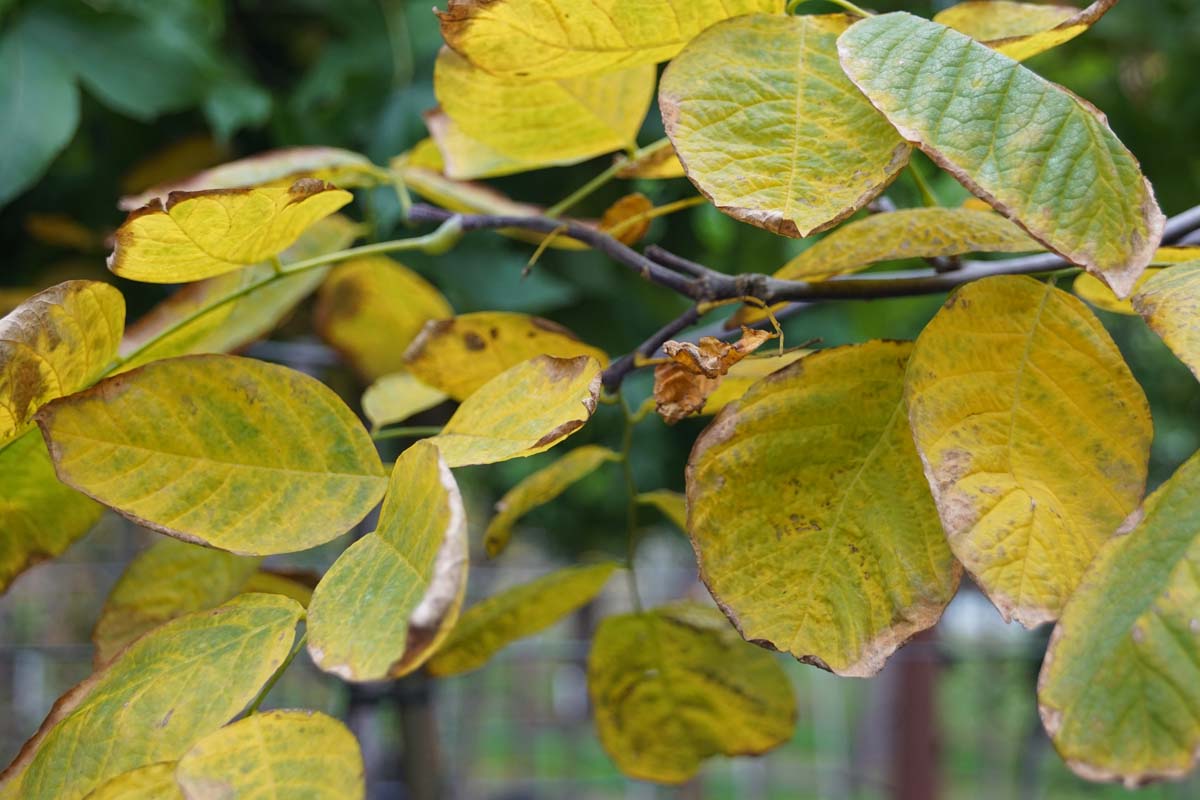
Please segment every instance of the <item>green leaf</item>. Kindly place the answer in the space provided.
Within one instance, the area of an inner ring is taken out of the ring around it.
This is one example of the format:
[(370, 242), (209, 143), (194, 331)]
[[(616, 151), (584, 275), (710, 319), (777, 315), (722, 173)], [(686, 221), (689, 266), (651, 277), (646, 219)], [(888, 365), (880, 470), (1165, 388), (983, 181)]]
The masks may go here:
[(938, 13), (932, 20), (962, 32), (984, 43), (1008, 57), (1021, 61), (1070, 41), (1086, 31), (1116, 4), (1119, 0), (1098, 0), (1083, 10), (1070, 6), (1050, 5), (1002, 0), (974, 0), (953, 6)]
[(1105, 329), (1079, 299), (1030, 277), (1006, 276), (978, 280), (955, 292), (919, 337), (908, 370), (906, 391), (911, 429), (953, 553), (1005, 617), (1031, 627), (1057, 618), (1097, 550), (1137, 506), (1144, 492), (1153, 427), (1146, 398)]
[(49, 401), (77, 392), (92, 384), (115, 361), (124, 323), (125, 303), (121, 293), (107, 284), (79, 280), (64, 282), (31, 296), (0, 321), (0, 445), (15, 439), (31, 427), (35, 413)]
[(434, 446), (425, 441), (413, 445), (396, 461), (377, 529), (350, 546), (332, 566), (315, 589), (309, 609), (309, 653), (320, 668), (351, 681), (378, 680), (408, 674), (426, 661), (457, 620), (466, 587), (468, 547), (465, 513), (457, 484)]
[(241, 596), (216, 609), (180, 617), (141, 638), (108, 667), (96, 673), (60, 698), (44, 724), (0, 778), (0, 792), (13, 792), (23, 800), (77, 800), (112, 777), (138, 767), (179, 758), (199, 738), (215, 730), (243, 710), (289, 654), (303, 610), (294, 601), (275, 595), (254, 594)]
[(442, 49), (435, 64), (434, 90), (442, 109), (463, 134), (506, 160), (523, 163), (531, 167), (573, 164), (608, 152), (633, 148), (653, 95), (656, 71), (650, 64), (602, 75), (591, 75), (558, 80), (532, 80), (496, 76), (475, 67), (448, 47)]
[(775, 656), (742, 641), (717, 610), (684, 601), (647, 612), (605, 618), (597, 630), (588, 661), (588, 683), (600, 742), (624, 774), (635, 778), (673, 784), (683, 783), (696, 773), (704, 760), (712, 756), (762, 754), (791, 738), (797, 714), (790, 682)]
[(0, 591), (6, 590), (17, 576), (41, 560), (58, 556), (74, 542), (88, 532), (101, 516), (103, 507), (58, 481), (41, 434), (32, 430), (0, 449), (0, 484), (4, 489), (0, 496)]
[(1200, 379), (1200, 331), (1197, 326), (1197, 319), (1200, 314), (1200, 259), (1163, 270), (1145, 283), (1133, 298), (1134, 308), (1177, 356)]
[(487, 311), (466, 314), (426, 324), (404, 355), (404, 366), (426, 384), (443, 391), (456, 400), (465, 400), (488, 382), (510, 368), (539, 355), (569, 358), (584, 355), (594, 359), (603, 367), (609, 363), (604, 352), (581, 341), (571, 330), (551, 321), (522, 313)]
[(176, 762), (171, 761), (152, 764), (122, 773), (107, 781), (86, 796), (86, 800), (184, 800), (184, 796), (175, 779)]
[(695, 39), (671, 62), (664, 74), (659, 97), (665, 127), (688, 177), (719, 209), (737, 219), (790, 237), (803, 237), (836, 225), (878, 195), (907, 164), (911, 149), (843, 74), (837, 58), (836, 41), (852, 20), (844, 15), (798, 16), (751, 15), (716, 24)]
[(663, 489), (639, 493), (636, 499), (639, 504), (653, 506), (682, 531), (687, 531), (687, 515), (686, 498), (683, 494)]
[(1108, 127), (1102, 115), (1091, 106), (1006, 57), (956, 31), (905, 13), (894, 13), (861, 20), (838, 39), (842, 65), (847, 74), (898, 130), (967, 187), (1053, 250), (1101, 278), (1123, 298), (1151, 259), (1160, 241), (1165, 220), (1135, 159)]
[(1200, 746), (1200, 557), (1200, 458), (1193, 457), (1147, 500), (1143, 513), (1100, 549), (1054, 631), (1039, 680), (1039, 708), (1042, 720), (1058, 751), (1076, 773), (1090, 780), (1122, 780), (1130, 789), (1154, 780), (1181, 778), (1194, 768)]
[(588, 75), (640, 64), (651, 64), (671, 59), (700, 32), (723, 19), (757, 12), (781, 14), (785, 8), (783, 0), (621, 0), (599, 4), (585, 0), (559, 0), (553, 6), (534, 0), (450, 0), (447, 12), (439, 12), (442, 34), (448, 44), (481, 69), (499, 75), (534, 78), (559, 78)]
[(426, 665), (430, 674), (439, 677), (458, 675), (481, 667), (496, 653), (514, 641), (537, 633), (589, 602), (601, 591), (616, 567), (612, 562), (559, 570), (494, 595), (468, 609), (455, 626), (449, 636)]
[(903, 395), (905, 366), (912, 347), (907, 342), (874, 342), (821, 351), (759, 381), (717, 418), (695, 444), (688, 466), (689, 529), (704, 582), (745, 639), (772, 647), (840, 675), (867, 677), (879, 671), (892, 653), (916, 633), (935, 624), (957, 589), (960, 571), (947, 546), (905, 418)]
[(315, 314), (315, 325), (321, 336), (343, 355), (354, 369), (368, 382), (406, 369), (404, 355), (406, 346), (418, 336), (426, 322), (452, 317), (453, 310), (437, 288), (413, 271), (386, 256), (370, 256), (351, 260), (338, 266), (320, 288)]
[(539, 356), (508, 369), (495, 377), (466, 399), (437, 436), (427, 440), (435, 444), (450, 467), (494, 463), (544, 452), (582, 427), (595, 411), (601, 384), (600, 363), (588, 356), (565, 358)]
[(308, 591), (303, 585), (283, 576), (258, 572), (261, 559), (236, 555), (169, 539), (161, 539), (132, 560), (107, 597), (92, 634), (96, 665), (106, 664), (127, 645), (146, 632), (170, 620), (191, 612), (213, 608), (243, 592), (259, 592), (285, 595), (306, 605)]
[[(266, 263), (185, 285), (130, 326), (121, 344), (122, 356), (138, 355), (122, 364), (122, 370), (128, 370), (154, 360), (195, 353), (223, 353), (237, 350), (261, 338), (279, 325), (294, 308), (320, 286), (331, 268), (323, 267), (268, 281), (274, 274), (274, 265)], [(314, 224), (281, 256), (284, 262), (297, 261), (346, 248), (357, 237), (359, 225), (336, 213)]]
[(29, 21), (27, 17), (11, 25), (0, 37), (0, 75), (6, 76), (0, 83), (0, 140), (4, 145), (0, 150), (0, 207), (35, 182), (73, 137), (79, 118), (79, 93), (74, 76), (55, 51), (29, 34)]
[(349, 203), (353, 195), (317, 179), (303, 177), (294, 182), (237, 189), (172, 192), (164, 203), (156, 201), (132, 212), (115, 233), (115, 248), (108, 260), (109, 269), (116, 275), (132, 280), (154, 283), (176, 283), (200, 280), (236, 270), (272, 258), (292, 246), (306, 229)]
[(384, 426), (399, 423), (416, 414), (434, 407), (450, 399), (440, 390), (427, 386), (414, 376), (405, 372), (384, 375), (374, 382), (363, 395), (361, 403), (365, 415), (376, 430)]
[(234, 356), (198, 355), (158, 361), (108, 379), (86, 391), (50, 404), (38, 416), (60, 478), (139, 524), (182, 539), (244, 554), (257, 555), (304, 550), (339, 536), (363, 518), (380, 499), (387, 483), (372, 441), (355, 416), (332, 391), (311, 377), (287, 368)]
[(253, 715), (212, 733), (199, 740), (178, 762), (176, 777), (188, 800), (225, 800), (229, 798), (253, 798), (257, 800), (361, 800), (365, 795), (363, 758), (355, 737), (340, 721), (315, 711), (279, 710)]
[(550, 465), (528, 476), (507, 492), (495, 505), (496, 514), (488, 525), (484, 535), (484, 546), (489, 557), (496, 557), (507, 547), (516, 521), (526, 513), (555, 499), (573, 484), (590, 474), (607, 461), (620, 460), (620, 455), (607, 448), (596, 445), (585, 445), (569, 452)]

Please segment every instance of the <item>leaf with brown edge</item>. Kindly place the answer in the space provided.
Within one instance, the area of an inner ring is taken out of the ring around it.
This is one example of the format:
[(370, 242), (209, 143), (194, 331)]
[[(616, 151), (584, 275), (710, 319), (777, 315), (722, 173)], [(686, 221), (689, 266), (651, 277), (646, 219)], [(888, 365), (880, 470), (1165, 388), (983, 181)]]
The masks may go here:
[(559, 324), (539, 317), (513, 312), (486, 311), (466, 314), (427, 323), (404, 354), (403, 367), (429, 386), (444, 392), (456, 400), (464, 400), (490, 380), (511, 367), (539, 355), (567, 358), (583, 355), (593, 358), (603, 367), (609, 360), (604, 352), (581, 341), (573, 332)]
[(157, 361), (108, 379), (83, 392), (53, 401), (37, 417), (60, 478), (139, 524), (178, 538), (253, 556), (298, 551), (329, 541), (359, 522), (379, 502), (387, 481), (371, 438), (351, 410), (328, 387), (301, 372), (256, 360), (224, 355), (195, 355)]
[(347, 188), (366, 184), (373, 168), (370, 161), (360, 154), (338, 148), (318, 146), (306, 146), (272, 150), (207, 169), (181, 180), (157, 185), (139, 194), (122, 197), (118, 207), (124, 211), (133, 211), (156, 201), (166, 204), (171, 193), (234, 189), (278, 183), (290, 184), (301, 178), (313, 178)]
[(1195, 375), (1200, 379), (1200, 326), (1197, 322), (1200, 317), (1200, 259), (1165, 269), (1147, 281), (1133, 297), (1133, 306), (1151, 328)]
[(915, 634), (934, 625), (957, 590), (960, 570), (948, 547), (905, 417), (903, 389), (910, 342), (874, 342), (819, 351), (753, 384), (741, 399), (727, 406), (698, 439), (687, 464), (688, 528), (704, 583), (745, 639), (789, 653), (799, 660), (845, 676), (868, 677), (878, 672), (892, 653)]
[(647, 215), (655, 206), (643, 193), (635, 192), (618, 199), (603, 213), (599, 226), (600, 230), (608, 233), (626, 245), (631, 246), (640, 241), (649, 230), (652, 221)]
[(601, 385), (600, 363), (588, 356), (569, 358), (538, 356), (500, 373), (463, 402), (439, 435), (425, 441), (436, 444), (450, 467), (494, 463), (544, 452), (581, 428), (595, 411)]
[(1105, 328), (1078, 298), (1027, 276), (997, 276), (975, 281), (957, 290), (919, 336), (907, 370), (906, 395), (910, 427), (952, 551), (1003, 616), (1031, 628), (1058, 618), (1096, 553), (1140, 503), (1145, 487), (1153, 426), (1146, 397)]
[(625, 776), (668, 784), (680, 784), (693, 777), (706, 759), (718, 754), (730, 756), (763, 754), (791, 738), (797, 716), (791, 683), (775, 656), (743, 641), (717, 610), (691, 602), (678, 602), (642, 613), (604, 618), (597, 629), (588, 658), (588, 687), (600, 742)]
[(77, 800), (115, 776), (145, 765), (177, 759), (200, 737), (219, 728), (244, 709), (290, 653), (303, 609), (293, 601), (277, 595), (243, 595), (213, 610), (194, 613), (169, 622), (138, 640), (110, 664), (61, 697), (37, 733), (0, 777), (0, 796), (34, 800)]
[(303, 177), (287, 185), (171, 193), (165, 202), (155, 201), (131, 213), (115, 234), (115, 248), (108, 261), (109, 270), (123, 278), (152, 283), (181, 283), (212, 277), (270, 259), (292, 246), (306, 229), (351, 202), (352, 194), (316, 179)]
[(969, 189), (1054, 251), (1105, 281), (1120, 297), (1127, 296), (1159, 245), (1166, 220), (1138, 163), (1095, 108), (1005, 56), (952, 29), (901, 11), (860, 20), (838, 38), (838, 48), (844, 72), (898, 131)]
[(572, 485), (590, 474), (606, 462), (620, 460), (620, 455), (609, 449), (598, 445), (585, 445), (569, 452), (550, 465), (528, 476), (507, 492), (495, 505), (496, 514), (489, 523), (484, 535), (484, 546), (488, 556), (493, 558), (499, 555), (508, 545), (515, 522), (528, 512), (555, 499)]
[(406, 266), (386, 256), (366, 256), (348, 261), (335, 268), (318, 290), (314, 324), (321, 337), (339, 352), (365, 381), (374, 381), (386, 375), (406, 370), (405, 349), (419, 334), (427, 322), (452, 317), (453, 309), (437, 288)]
[(16, 438), (31, 427), (35, 413), (51, 400), (78, 392), (95, 382), (116, 359), (124, 324), (125, 302), (120, 292), (107, 284), (90, 281), (68, 281), (32, 295), (0, 321), (0, 446)]
[(774, 337), (773, 333), (743, 327), (741, 339), (732, 345), (714, 337), (704, 337), (698, 343), (671, 341), (665, 342), (662, 349), (670, 360), (656, 367), (653, 393), (657, 411), (667, 424), (673, 424), (689, 416), (701, 413), (709, 395), (713, 393), (731, 368), (767, 340)]
[(947, 8), (934, 16), (932, 21), (948, 26), (972, 37), (1014, 60), (1021, 61), (1070, 41), (1084, 32), (1116, 5), (1119, 0), (1099, 0), (1082, 9), (1072, 6), (1043, 4), (1002, 0), (970, 0)]
[(429, 658), (457, 620), (467, 583), (468, 547), (465, 511), (455, 478), (429, 439), (411, 446), (397, 459), (376, 530), (354, 543), (340, 556), (315, 589), (308, 611), (308, 651), (319, 668), (350, 681), (369, 681), (401, 676), (415, 670)]

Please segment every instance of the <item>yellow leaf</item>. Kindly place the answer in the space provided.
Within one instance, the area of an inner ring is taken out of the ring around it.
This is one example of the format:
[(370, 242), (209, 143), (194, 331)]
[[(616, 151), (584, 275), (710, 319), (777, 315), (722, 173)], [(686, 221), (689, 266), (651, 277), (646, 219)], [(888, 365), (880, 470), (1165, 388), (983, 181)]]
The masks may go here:
[(656, 147), (647, 147), (645, 153), (638, 158), (630, 161), (618, 170), (617, 176), (624, 179), (671, 179), (685, 177), (685, 172), (672, 146), (667, 141), (664, 146)]
[(595, 411), (601, 384), (600, 363), (588, 356), (565, 358), (538, 356), (502, 372), (465, 400), (443, 429), (441, 434), (428, 440), (437, 446), (450, 467), (494, 463), (544, 452), (582, 427)]
[(449, 48), (442, 48), (435, 65), (434, 90), (442, 109), (463, 134), (508, 161), (523, 163), (527, 168), (572, 164), (603, 154), (633, 147), (653, 95), (656, 70), (649, 64), (603, 75), (593, 75), (557, 80), (527, 80), (499, 77), (476, 68)]
[(1105, 117), (1092, 106), (1011, 59), (947, 27), (902, 11), (859, 20), (838, 39), (841, 65), (851, 80), (904, 136), (968, 188), (1051, 249), (1100, 277), (1121, 296), (1126, 296), (1160, 243), (1165, 220), (1138, 162), (1108, 126)]
[(1200, 246), (1168, 246), (1159, 248), (1151, 262), (1151, 266), (1169, 266), (1195, 260), (1200, 260)]
[(713, 24), (730, 17), (759, 12), (781, 14), (785, 8), (783, 0), (618, 0), (601, 4), (579, 0), (562, 0), (551, 5), (537, 0), (450, 0), (448, 11), (439, 13), (442, 33), (447, 43), (477, 66), (494, 74), (533, 78), (557, 78), (581, 76), (643, 64), (653, 64), (671, 59), (696, 35)]
[(244, 593), (258, 593), (277, 594), (290, 598), (305, 607), (310, 603), (313, 590), (319, 578), (318, 574), (300, 570), (278, 570), (262, 569), (251, 575), (240, 591)]
[(600, 222), (599, 228), (628, 246), (634, 245), (644, 237), (650, 228), (651, 220), (648, 215), (654, 208), (653, 203), (639, 191), (622, 197), (605, 210)]
[(1200, 314), (1200, 260), (1168, 268), (1151, 278), (1133, 298), (1133, 304), (1137, 311), (1183, 363), (1200, 379), (1200, 328), (1196, 325)]
[(437, 289), (416, 273), (386, 256), (367, 256), (346, 262), (335, 269), (319, 290), (315, 316), (317, 329), (323, 338), (339, 351), (364, 379), (370, 381), (405, 369), (404, 357), (405, 347), (416, 338), (427, 321), (444, 319), (453, 315), (453, 310)]
[(687, 531), (687, 509), (685, 496), (677, 492), (661, 489), (637, 494), (637, 503), (644, 505), (649, 505), (657, 509), (682, 531)]
[(762, 754), (791, 738), (797, 717), (791, 685), (775, 656), (742, 641), (718, 611), (694, 603), (680, 602), (642, 613), (608, 617), (597, 628), (588, 661), (588, 683), (600, 742), (623, 773), (634, 778), (672, 784), (683, 783), (697, 772), (704, 760), (712, 756)]
[(176, 779), (189, 800), (228, 800), (233, 797), (260, 800), (360, 800), (365, 796), (363, 759), (356, 738), (340, 721), (315, 711), (276, 710), (250, 716), (209, 734), (195, 743), (177, 764)]
[(454, 180), (465, 180), (504, 176), (537, 169), (540, 165), (538, 159), (528, 160), (508, 157), (466, 134), (458, 124), (439, 107), (427, 112), (423, 116), (438, 155), (436, 162), (429, 160), (413, 165), (434, 170)]
[(705, 415), (713, 415), (719, 412), (727, 405), (743, 396), (755, 382), (789, 365), (811, 353), (811, 350), (793, 350), (785, 353), (781, 356), (773, 353), (743, 360), (732, 367), (714, 391), (708, 395), (700, 414)]
[(198, 355), (158, 361), (108, 379), (86, 391), (50, 404), (38, 416), (60, 478), (139, 524), (182, 539), (245, 554), (259, 555), (304, 550), (339, 536), (363, 518), (381, 498), (387, 481), (372, 441), (355, 416), (333, 392), (315, 379), (284, 367), (232, 356)]
[(582, 342), (568, 329), (551, 321), (525, 314), (506, 312), (477, 312), (427, 324), (404, 355), (404, 366), (427, 385), (441, 390), (456, 400), (464, 400), (493, 378), (514, 366), (539, 355), (567, 358), (584, 355), (594, 358), (602, 367), (608, 364), (607, 356), (601, 351)]
[(294, 601), (275, 595), (243, 595), (213, 610), (190, 614), (170, 622), (138, 640), (107, 667), (93, 675), (60, 698), (43, 725), (0, 778), (0, 793), (7, 791), (24, 800), (78, 800), (113, 777), (139, 767), (179, 758), (198, 739), (225, 724), (251, 701), (289, 653), (303, 610)]
[[(1074, 294), (1088, 302), (1092, 306), (1111, 313), (1132, 316), (1137, 315), (1131, 299), (1119, 299), (1107, 285), (1089, 273), (1081, 272), (1076, 277), (1072, 286)], [(1138, 292), (1150, 278), (1162, 271), (1160, 268), (1147, 268), (1133, 285), (1133, 292)]]
[(176, 761), (156, 763), (134, 769), (120, 774), (107, 781), (86, 796), (86, 800), (184, 800), (184, 796), (175, 780)]
[(89, 281), (69, 281), (34, 294), (0, 320), (0, 446), (16, 438), (29, 428), (38, 409), (53, 399), (74, 393), (92, 384), (115, 361), (124, 325), (125, 305), (122, 295), (110, 285)]
[[(185, 285), (130, 326), (121, 344), (122, 356), (134, 356), (120, 366), (123, 372), (153, 360), (194, 353), (218, 353), (235, 351), (261, 338), (277, 326), (298, 304), (318, 287), (331, 269), (323, 267), (276, 279), (257, 288), (274, 274), (274, 265), (266, 263)], [(313, 224), (280, 258), (285, 262), (297, 261), (346, 248), (357, 237), (359, 225), (336, 213)]]
[(1151, 781), (1182, 778), (1195, 767), (1200, 749), (1200, 572), (1200, 457), (1193, 457), (1147, 500), (1143, 514), (1106, 543), (1088, 569), (1052, 635), (1039, 680), (1039, 712), (1058, 752), (1077, 774), (1089, 780), (1121, 780), (1130, 790)]
[(1119, 0), (1098, 0), (1083, 10), (1070, 6), (1045, 5), (1026, 2), (1011, 2), (1007, 0), (970, 0), (943, 10), (933, 17), (934, 21), (955, 29), (972, 37), (1015, 60), (1021, 61), (1069, 41), (1084, 32), (1116, 4)]
[(301, 178), (317, 179), (348, 188), (363, 185), (373, 168), (369, 160), (359, 154), (337, 148), (313, 146), (272, 150), (207, 169), (182, 180), (158, 185), (137, 195), (123, 197), (118, 205), (123, 211), (133, 211), (156, 201), (168, 203), (171, 192), (191, 192), (243, 188), (275, 183), (292, 183)]
[(400, 676), (415, 670), (432, 654), (458, 618), (467, 581), (468, 547), (465, 513), (457, 484), (438, 452), (427, 440), (413, 445), (396, 461), (377, 529), (350, 546), (336, 561), (315, 589), (308, 612), (309, 652), (318, 667), (350, 681), (368, 681)]
[(53, 247), (74, 250), (84, 253), (89, 253), (104, 250), (103, 235), (90, 229), (66, 214), (50, 213), (30, 213), (23, 220), (26, 233), (33, 239)]
[(170, 539), (162, 539), (133, 559), (109, 594), (92, 633), (97, 667), (107, 663), (127, 645), (146, 632), (170, 620), (191, 612), (213, 608), (242, 592), (282, 594), (306, 606), (309, 593), (305, 587), (286, 577), (258, 571), (261, 559), (235, 555)]
[(364, 413), (375, 429), (401, 422), (416, 414), (434, 407), (447, 400), (448, 396), (440, 390), (427, 386), (414, 376), (405, 372), (387, 375), (375, 381), (365, 392), (361, 402)]
[(691, 42), (664, 72), (659, 97), (665, 127), (689, 178), (720, 210), (732, 217), (785, 236), (803, 237), (836, 225), (876, 197), (908, 163), (911, 148), (842, 73), (835, 43), (852, 19), (843, 15), (791, 16), (754, 15), (730, 20), (710, 28)]
[(316, 179), (302, 178), (288, 185), (171, 193), (165, 202), (155, 201), (131, 213), (115, 234), (116, 246), (108, 261), (109, 269), (123, 278), (152, 283), (177, 283), (205, 279), (269, 259), (289, 248), (308, 227), (349, 203), (353, 195)]
[(0, 448), (0, 546), (0, 591), (5, 590), (18, 575), (43, 559), (56, 557), (91, 529), (101, 515), (103, 507), (58, 481), (45, 445), (39, 432), (32, 430)]
[(496, 653), (514, 641), (537, 633), (589, 602), (600, 592), (616, 567), (612, 562), (562, 569), (494, 595), (468, 609), (427, 665), (428, 672), (437, 677), (457, 675), (480, 668)]
[(905, 419), (903, 396), (905, 367), (912, 345), (900, 342), (873, 342), (817, 352), (753, 385), (740, 400), (726, 408), (697, 441), (687, 467), (689, 530), (705, 584), (747, 641), (760, 642), (842, 676), (869, 677), (880, 670), (890, 655), (914, 634), (935, 624), (957, 588), (960, 571), (948, 548)]
[(1083, 303), (1065, 292), (1026, 276), (984, 278), (957, 291), (920, 335), (910, 363), (906, 391), (912, 430), (952, 551), (1006, 619), (1014, 618), (1028, 628), (1057, 618), (1097, 550), (1137, 506), (1144, 492), (1152, 425), (1146, 399), (1105, 329)]
[(603, 464), (621, 458), (618, 454), (607, 448), (595, 445), (585, 445), (569, 452), (550, 465), (528, 476), (506, 493), (495, 505), (496, 515), (485, 530), (484, 543), (488, 557), (496, 557), (506, 548), (510, 540), (514, 523), (528, 512), (555, 499), (573, 484), (590, 474)]

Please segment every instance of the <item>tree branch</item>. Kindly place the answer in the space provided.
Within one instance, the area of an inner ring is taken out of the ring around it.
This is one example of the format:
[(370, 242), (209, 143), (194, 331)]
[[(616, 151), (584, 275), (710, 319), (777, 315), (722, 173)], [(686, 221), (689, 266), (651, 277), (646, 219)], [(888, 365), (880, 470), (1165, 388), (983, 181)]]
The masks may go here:
[(626, 375), (637, 368), (638, 357), (652, 358), (663, 344), (699, 320), (699, 310), (697, 306), (692, 306), (677, 318), (668, 323), (649, 337), (632, 352), (612, 362), (602, 375), (602, 381), (606, 390), (615, 391), (621, 384)]

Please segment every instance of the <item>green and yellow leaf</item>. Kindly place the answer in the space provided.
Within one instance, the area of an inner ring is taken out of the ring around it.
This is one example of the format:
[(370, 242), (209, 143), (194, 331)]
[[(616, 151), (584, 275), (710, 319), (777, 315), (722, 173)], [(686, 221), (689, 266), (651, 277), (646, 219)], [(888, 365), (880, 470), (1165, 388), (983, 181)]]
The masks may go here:
[[(1072, 285), (1072, 292), (1094, 307), (1112, 313), (1130, 316), (1138, 316), (1131, 299), (1119, 299), (1110, 288), (1092, 274), (1080, 272), (1076, 277)], [(1151, 278), (1161, 272), (1161, 268), (1150, 267), (1146, 269), (1134, 284), (1133, 291), (1135, 296)]]
[(1094, 108), (1001, 54), (947, 27), (900, 12), (862, 19), (838, 39), (844, 71), (898, 130), (967, 187), (1052, 250), (1098, 276), (1121, 297), (1127, 296), (1159, 245), (1165, 219), (1137, 162)]
[(507, 369), (485, 384), (463, 402), (439, 435), (428, 440), (437, 446), (450, 467), (494, 463), (544, 452), (581, 428), (595, 411), (601, 384), (601, 365), (592, 357), (557, 358), (550, 356), (539, 356)]
[(434, 90), (443, 111), (462, 134), (495, 154), (489, 160), (500, 158), (532, 168), (576, 163), (598, 155), (633, 148), (653, 95), (656, 71), (649, 63), (612, 73), (553, 80), (533, 80), (496, 76), (474, 66), (451, 49), (443, 48), (435, 63)]
[(175, 778), (176, 762), (170, 761), (156, 763), (134, 769), (120, 774), (107, 781), (87, 795), (85, 800), (186, 800)]
[(721, 211), (735, 218), (785, 236), (802, 237), (832, 227), (868, 203), (888, 185), (908, 162), (911, 149), (845, 76), (838, 62), (836, 39), (853, 21), (845, 15), (789, 16), (754, 15), (732, 19), (712, 27), (692, 41), (666, 69), (658, 95), (665, 127), (688, 177)]
[(307, 549), (339, 536), (363, 518), (381, 498), (387, 481), (371, 439), (356, 417), (330, 389), (307, 375), (279, 366), (233, 356), (197, 355), (157, 361), (106, 380), (88, 390), (50, 404), (38, 416), (60, 479), (141, 525), (182, 539), (244, 554), (261, 555)]
[(582, 342), (568, 329), (554, 322), (530, 315), (510, 312), (475, 312), (426, 324), (404, 355), (403, 366), (428, 386), (438, 389), (457, 400), (465, 400), (489, 381), (514, 366), (540, 355), (568, 358), (584, 355), (593, 358), (603, 367), (609, 362), (604, 352)]
[(782, 355), (771, 353), (758, 357), (747, 358), (732, 366), (715, 390), (707, 397), (700, 413), (704, 415), (715, 415), (728, 405), (742, 397), (753, 384), (770, 374), (782, 369), (809, 355), (814, 351), (801, 349), (786, 352)]
[(1200, 260), (1165, 269), (1147, 281), (1133, 297), (1133, 306), (1172, 351), (1200, 379), (1200, 312)]
[(561, 569), (494, 595), (466, 610), (444, 643), (426, 665), (429, 673), (437, 677), (458, 675), (481, 667), (496, 653), (512, 642), (543, 630), (590, 601), (601, 591), (616, 567), (612, 562)]
[(445, 393), (426, 385), (410, 373), (399, 372), (383, 376), (374, 382), (363, 395), (361, 403), (365, 415), (375, 429), (401, 422), (416, 414), (434, 407), (449, 399)]
[(518, 519), (533, 509), (550, 502), (575, 483), (590, 474), (606, 462), (617, 460), (621, 457), (610, 449), (596, 445), (585, 445), (569, 452), (550, 465), (528, 476), (506, 493), (495, 505), (496, 514), (488, 525), (484, 537), (484, 546), (489, 557), (497, 557), (507, 546), (512, 534), (512, 527)]
[(361, 800), (365, 795), (363, 758), (355, 737), (340, 721), (315, 711), (276, 710), (250, 716), (209, 734), (196, 742), (179, 761), (176, 770), (176, 779), (188, 800), (225, 800), (232, 798), (251, 800)]
[(467, 583), (468, 547), (465, 513), (457, 484), (435, 447), (426, 441), (413, 445), (396, 461), (377, 529), (350, 546), (332, 566), (315, 589), (308, 611), (308, 651), (319, 668), (351, 681), (369, 681), (401, 676), (415, 670), (429, 658), (457, 620)]
[(1119, 0), (1098, 0), (1082, 10), (1072, 6), (1051, 5), (1003, 0), (968, 0), (944, 10), (933, 17), (934, 21), (959, 31), (1020, 62), (1076, 38), (1099, 20)]
[(405, 369), (404, 355), (406, 346), (416, 338), (428, 321), (453, 317), (453, 310), (438, 290), (418, 274), (387, 256), (368, 256), (349, 261), (337, 267), (320, 287), (315, 315), (316, 327), (321, 336), (343, 355), (354, 369), (368, 382)]
[(349, 203), (353, 195), (314, 178), (302, 178), (287, 185), (273, 185), (244, 188), (171, 193), (164, 202), (155, 201), (131, 213), (115, 234), (116, 244), (108, 263), (110, 270), (123, 278), (152, 283), (180, 283), (208, 278), (268, 260), (292, 246), (306, 229)]
[(683, 783), (697, 773), (703, 761), (714, 755), (747, 755), (764, 753), (790, 739), (797, 719), (791, 683), (774, 655), (743, 642), (718, 611), (694, 603), (680, 602), (642, 613), (609, 617), (600, 623), (588, 661), (588, 683), (600, 742), (624, 774), (635, 778), (670, 784)]
[(686, 497), (680, 493), (663, 489), (659, 489), (641, 493), (637, 495), (637, 502), (642, 505), (648, 505), (656, 509), (682, 531), (687, 531), (687, 514)]
[(957, 589), (960, 571), (947, 546), (906, 421), (903, 396), (905, 367), (911, 350), (910, 343), (872, 342), (818, 352), (754, 384), (739, 401), (726, 407), (695, 444), (687, 471), (689, 526), (703, 581), (744, 637), (841, 675), (867, 677), (879, 671), (892, 653), (916, 633), (935, 624)]
[(1029, 277), (1007, 276), (982, 279), (958, 290), (921, 334), (909, 365), (906, 393), (912, 430), (952, 551), (1003, 615), (1030, 627), (1056, 619), (1097, 551), (1142, 500), (1153, 430), (1146, 398), (1105, 329), (1080, 300)]
[(4, 591), (18, 575), (42, 560), (58, 556), (93, 527), (103, 513), (103, 507), (59, 481), (40, 433), (33, 429), (0, 449), (0, 537), (0, 592)]
[(575, 77), (670, 60), (702, 30), (727, 18), (759, 12), (781, 14), (785, 8), (783, 0), (650, 0), (616, 0), (601, 5), (587, 0), (563, 0), (551, 4), (542, 0), (450, 0), (448, 11), (439, 13), (442, 33), (447, 43), (477, 67), (497, 75), (534, 79)]
[(77, 800), (115, 776), (146, 765), (179, 759), (199, 738), (219, 728), (242, 710), (252, 699), (289, 654), (303, 610), (297, 603), (276, 595), (243, 595), (213, 610), (190, 614), (168, 623), (136, 641), (109, 666), (94, 674), (61, 698), (39, 730), (0, 778), (0, 792), (27, 800)]
[(1091, 780), (1121, 780), (1130, 789), (1154, 780), (1182, 778), (1194, 768), (1200, 748), (1200, 529), (1200, 457), (1193, 457), (1146, 501), (1142, 514), (1128, 523), (1132, 530), (1108, 540), (1092, 563), (1054, 631), (1039, 679), (1039, 709), (1044, 725), (1060, 754), (1077, 774)]
[(116, 359), (124, 325), (125, 303), (119, 291), (106, 284), (90, 281), (68, 281), (32, 295), (0, 321), (0, 446), (16, 438), (31, 427), (35, 413), (51, 400), (78, 392), (95, 382)]

